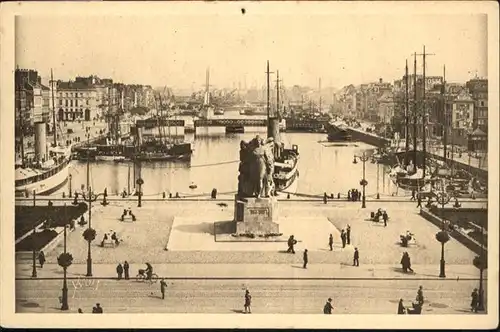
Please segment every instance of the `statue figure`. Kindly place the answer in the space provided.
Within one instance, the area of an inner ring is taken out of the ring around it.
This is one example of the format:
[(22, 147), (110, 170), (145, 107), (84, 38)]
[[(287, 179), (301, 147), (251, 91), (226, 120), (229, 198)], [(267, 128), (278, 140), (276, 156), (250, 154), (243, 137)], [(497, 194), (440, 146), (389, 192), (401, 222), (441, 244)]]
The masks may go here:
[(274, 191), (273, 175), (274, 167), (273, 139), (269, 139), (264, 142), (258, 135), (248, 143), (240, 141), (240, 158), (238, 182), (238, 196), (243, 197), (269, 197)]

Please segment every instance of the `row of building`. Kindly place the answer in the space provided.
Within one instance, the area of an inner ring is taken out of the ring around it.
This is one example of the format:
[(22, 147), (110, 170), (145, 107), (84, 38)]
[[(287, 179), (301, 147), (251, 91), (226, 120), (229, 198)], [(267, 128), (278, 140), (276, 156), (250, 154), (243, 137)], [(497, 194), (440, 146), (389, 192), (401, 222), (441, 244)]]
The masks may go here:
[(16, 126), (22, 125), (25, 131), (33, 127), (34, 123), (43, 122), (49, 124), (49, 128), (53, 128), (53, 117), (57, 122), (74, 121), (83, 121), (100, 120), (113, 113), (120, 111), (125, 112), (136, 107), (142, 107), (149, 108), (154, 107), (154, 95), (152, 87), (148, 85), (130, 85), (119, 83), (114, 83), (112, 79), (102, 79), (94, 75), (87, 77), (77, 77), (73, 80), (67, 81), (55, 80), (43, 85), (41, 78), (36, 70), (16, 69), (15, 74)]
[[(346, 86), (334, 94), (333, 111), (343, 117), (376, 123), (383, 127), (389, 127), (390, 136), (396, 131), (404, 136), (405, 130), (406, 115), (408, 115), (411, 127), (407, 134), (410, 138), (413, 133), (413, 126), (416, 118), (417, 128), (417, 137), (422, 137), (422, 132), (424, 127), (428, 138), (438, 138), (443, 137), (446, 129), (450, 141), (455, 144), (464, 145), (472, 132), (481, 135), (487, 135), (488, 129), (488, 80), (476, 77), (464, 83), (443, 83), (443, 76), (426, 76), (424, 85), (423, 75), (408, 75), (408, 80), (404, 77), (391, 83), (380, 80), (376, 82), (356, 86), (352, 85)], [(424, 114), (426, 113), (425, 126), (423, 124)], [(408, 90), (406, 87), (408, 81)]]

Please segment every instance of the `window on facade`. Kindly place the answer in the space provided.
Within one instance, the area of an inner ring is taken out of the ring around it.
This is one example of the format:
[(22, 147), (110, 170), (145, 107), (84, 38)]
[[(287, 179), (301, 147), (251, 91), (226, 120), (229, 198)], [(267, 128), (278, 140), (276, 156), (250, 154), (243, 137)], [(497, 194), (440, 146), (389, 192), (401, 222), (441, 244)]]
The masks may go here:
[(87, 105), (89, 105), (89, 99), (87, 99), (86, 102)]
[(75, 106), (78, 106), (78, 100), (75, 100)]
[(68, 107), (68, 100), (65, 100), (65, 106)]
[(63, 104), (61, 98), (59, 101), (59, 106), (62, 106)]

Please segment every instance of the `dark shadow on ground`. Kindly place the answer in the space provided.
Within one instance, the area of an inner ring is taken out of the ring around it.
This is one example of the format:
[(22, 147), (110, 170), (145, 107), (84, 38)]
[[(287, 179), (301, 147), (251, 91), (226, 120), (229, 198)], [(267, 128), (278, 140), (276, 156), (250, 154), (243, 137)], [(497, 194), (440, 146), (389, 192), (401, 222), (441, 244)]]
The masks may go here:
[(22, 303), (21, 306), (28, 308), (37, 308), (41, 306), (37, 303), (31, 302), (25, 302), (27, 303)]
[(214, 235), (214, 227), (213, 223), (202, 222), (204, 223), (189, 225), (179, 225), (175, 227), (175, 229), (183, 232), (192, 233), (206, 233), (212, 235)]
[(236, 313), (245, 314), (244, 310), (238, 309), (231, 309), (232, 312)]
[(215, 222), (212, 228), (212, 234), (213, 236), (214, 232), (219, 235), (220, 234), (232, 234), (236, 232), (236, 226), (234, 221), (223, 221), (219, 222)]
[(405, 275), (414, 275), (417, 273), (409, 271), (408, 272), (404, 272), (402, 268), (400, 267), (393, 267), (391, 268), (393, 272), (397, 272)]
[(292, 268), (297, 268), (304, 269), (302, 265), (291, 265)]

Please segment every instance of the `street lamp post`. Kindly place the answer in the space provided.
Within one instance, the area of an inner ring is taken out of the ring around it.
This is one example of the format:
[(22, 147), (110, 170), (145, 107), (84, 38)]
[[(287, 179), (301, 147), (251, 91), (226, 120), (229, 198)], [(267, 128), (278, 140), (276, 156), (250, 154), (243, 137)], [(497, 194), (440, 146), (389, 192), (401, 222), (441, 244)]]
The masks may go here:
[(33, 228), (33, 232), (31, 244), (32, 244), (32, 278), (37, 278), (36, 261), (36, 249), (35, 247), (36, 243), (35, 239), (36, 233), (36, 225), (34, 225)]
[(357, 162), (356, 158), (358, 158), (362, 161), (363, 165), (363, 177), (361, 181), (360, 182), (360, 186), (361, 184), (363, 188), (362, 201), (362, 208), (366, 208), (366, 204), (365, 197), (366, 197), (365, 192), (365, 188), (368, 183), (365, 178), (365, 168), (366, 161), (370, 160), (369, 159), (369, 155), (368, 157), (364, 151), (363, 154), (360, 156), (356, 156), (355, 154), (353, 162), (355, 164), (357, 164)]
[(72, 195), (72, 176), (71, 174), (68, 176), (69, 180), (69, 196), (71, 199)]
[(377, 192), (376, 199), (380, 199), (379, 186), (379, 166), (380, 164), (378, 160), (377, 161)]
[(140, 207), (142, 206), (141, 202), (142, 203), (141, 199), (142, 195), (142, 186), (144, 183), (143, 179), (142, 178), (138, 178), (136, 181), (136, 183), (138, 186), (138, 207)]
[(85, 196), (85, 193), (82, 192), (83, 200), (89, 203), (88, 208), (89, 213), (88, 228), (84, 231), (83, 235), (88, 244), (87, 270), (86, 276), (92, 276), (92, 268), (91, 247), (91, 243), (95, 238), (96, 234), (95, 230), (91, 228), (91, 218), (92, 214), (91, 212), (92, 206), (92, 202), (95, 202), (99, 196), (103, 195), (104, 197), (103, 201), (103, 205), (106, 205), (106, 197), (105, 193), (95, 194), (92, 191), (90, 186), (88, 189), (88, 197)]
[(445, 270), (444, 249), (444, 244), (449, 241), (450, 238), (448, 232), (444, 230), (445, 225), (444, 220), (444, 205), (448, 203), (451, 197), (444, 191), (437, 194), (437, 202), (442, 206), (441, 212), (442, 226), (442, 230), (436, 234), (436, 240), (441, 243), (441, 254), (440, 267), (440, 271), (439, 278), (446, 278)]
[(61, 303), (61, 310), (69, 310), (68, 299), (67, 275), (67, 269), (72, 263), (73, 258), (71, 254), (66, 252), (67, 236), (67, 228), (66, 203), (64, 209), (64, 252), (58, 256), (58, 263), (63, 269), (64, 274), (63, 275), (63, 283)]

